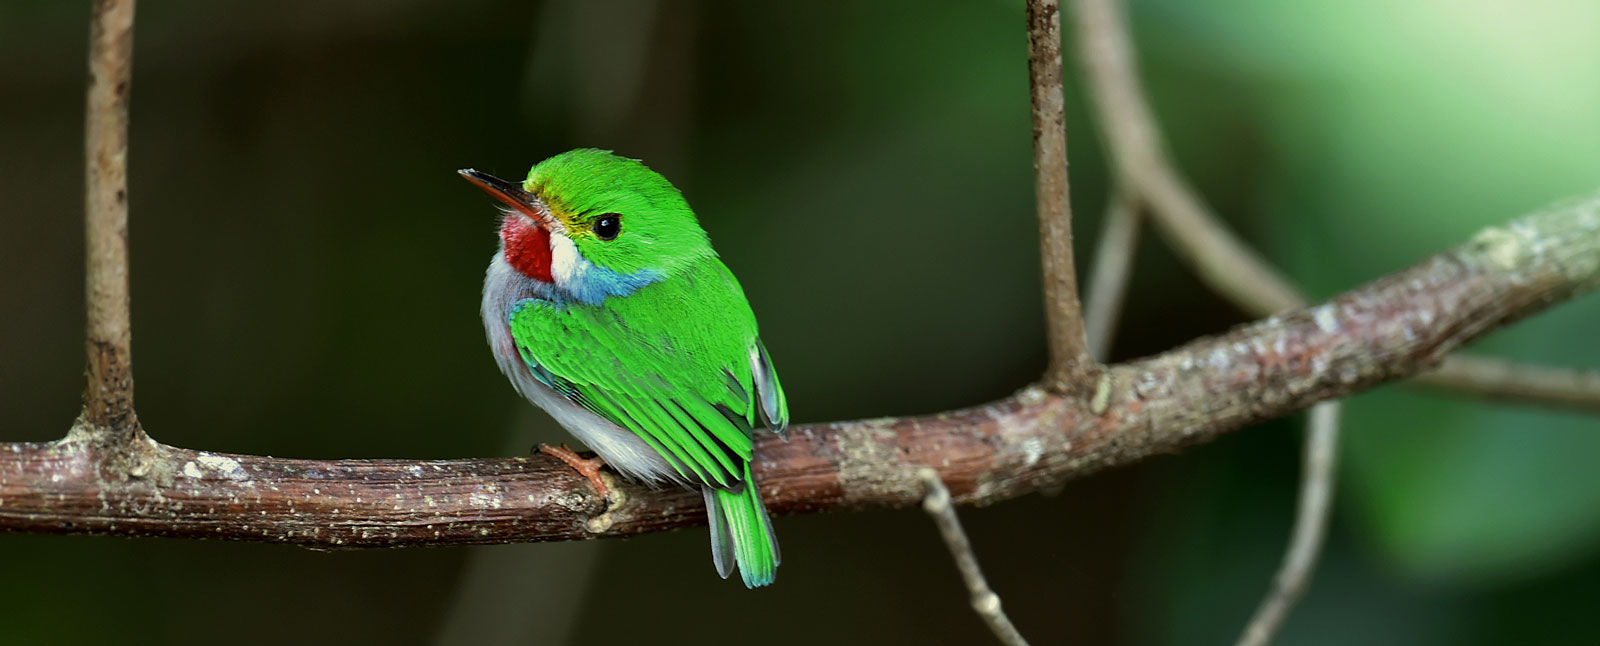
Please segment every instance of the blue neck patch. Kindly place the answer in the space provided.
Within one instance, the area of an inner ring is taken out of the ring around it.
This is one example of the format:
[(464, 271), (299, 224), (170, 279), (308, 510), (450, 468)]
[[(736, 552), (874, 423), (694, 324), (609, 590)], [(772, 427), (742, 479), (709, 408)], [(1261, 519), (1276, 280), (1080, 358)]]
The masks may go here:
[(625, 274), (584, 261), (579, 264), (569, 283), (557, 292), (563, 292), (570, 300), (595, 307), (611, 297), (625, 297), (644, 287), (662, 280), (663, 276), (661, 272), (648, 268)]

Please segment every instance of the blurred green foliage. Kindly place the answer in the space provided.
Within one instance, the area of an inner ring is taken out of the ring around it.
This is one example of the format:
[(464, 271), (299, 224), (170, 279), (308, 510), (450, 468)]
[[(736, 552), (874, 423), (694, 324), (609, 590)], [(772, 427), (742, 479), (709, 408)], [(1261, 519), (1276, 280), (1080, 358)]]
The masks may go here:
[[(510, 176), (567, 147), (601, 146), (644, 159), (681, 186), (750, 295), (801, 422), (935, 411), (998, 398), (1036, 376), (1043, 362), (1021, 1), (844, 3), (399, 1), (297, 2), (261, 4), (143, 2), (136, 41), (131, 168), (134, 315), (140, 416), (158, 439), (185, 447), (309, 457), (442, 457), (513, 454), (562, 432), (515, 397), (489, 360), (477, 315), (479, 280), (494, 243), (494, 208), (452, 172), (467, 165)], [(1178, 160), (1221, 214), (1318, 298), (1385, 274), (1512, 216), (1595, 187), (1600, 167), (1600, 5), (1576, 0), (1285, 3), (1262, 0), (1135, 0), (1130, 11), (1147, 84)], [(926, 519), (907, 512), (780, 518), (787, 561), (776, 588), (753, 593), (712, 576), (700, 530), (601, 543), (329, 554), (265, 545), (0, 535), (6, 566), (0, 643), (559, 642), (980, 643), (987, 639)], [(1600, 641), (1585, 613), (1600, 597), (1600, 423), (1592, 417), (1454, 399), (1390, 386), (1351, 399), (1338, 510), (1321, 572), (1279, 644), (1484, 644)], [(1068, 484), (1061, 492), (963, 512), (985, 568), (1019, 627), (1037, 643), (1184, 644), (1231, 641), (1266, 588), (1291, 522), (1299, 421), (1286, 419), (1169, 457)], [(57, 438), (76, 412), (81, 366), (81, 131), (88, 2), (0, 2), (0, 303), (0, 441)], [(1145, 355), (1241, 321), (1152, 240), (1144, 241), (1117, 356)], [(1600, 366), (1600, 301), (1590, 297), (1496, 334), (1473, 350), (1569, 366)], [(1095, 236), (1107, 186), (1103, 156), (1069, 60), (1067, 126), (1081, 258)]]

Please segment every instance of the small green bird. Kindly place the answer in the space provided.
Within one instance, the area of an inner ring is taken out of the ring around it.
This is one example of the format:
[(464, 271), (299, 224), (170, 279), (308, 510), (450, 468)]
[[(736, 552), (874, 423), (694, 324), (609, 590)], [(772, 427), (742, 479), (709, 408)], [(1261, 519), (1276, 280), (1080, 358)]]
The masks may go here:
[[(675, 483), (701, 487), (710, 521), (713, 562), (724, 579), (736, 564), (747, 587), (771, 584), (780, 560), (778, 544), (751, 472), (753, 430), (761, 424), (780, 434), (788, 423), (787, 401), (768, 354), (758, 336), (755, 318), (737, 280), (718, 257), (683, 196), (670, 182), (638, 161), (593, 148), (559, 154), (534, 166), (521, 186), (472, 169), (459, 173), (507, 205), (500, 229), (500, 245), (487, 271), (480, 312), (498, 365), (522, 396), (543, 409), (617, 471), (650, 484)], [(583, 460), (566, 448), (540, 447), (585, 474), (603, 496), (608, 494), (595, 460)]]

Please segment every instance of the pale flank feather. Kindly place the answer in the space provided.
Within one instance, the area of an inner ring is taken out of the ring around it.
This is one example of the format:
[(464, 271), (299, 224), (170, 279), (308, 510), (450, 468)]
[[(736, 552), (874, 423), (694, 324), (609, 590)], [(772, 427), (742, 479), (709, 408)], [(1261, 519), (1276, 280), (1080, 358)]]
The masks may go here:
[(497, 252), (490, 265), (486, 276), (481, 312), (488, 339), (499, 367), (523, 397), (546, 411), (564, 428), (605, 459), (608, 464), (624, 474), (651, 484), (680, 480), (672, 467), (648, 444), (637, 435), (579, 406), (536, 379), (530, 368), (521, 358), (512, 335), (509, 318), (515, 302), (530, 297), (547, 286), (520, 275), (504, 261), (503, 254)]

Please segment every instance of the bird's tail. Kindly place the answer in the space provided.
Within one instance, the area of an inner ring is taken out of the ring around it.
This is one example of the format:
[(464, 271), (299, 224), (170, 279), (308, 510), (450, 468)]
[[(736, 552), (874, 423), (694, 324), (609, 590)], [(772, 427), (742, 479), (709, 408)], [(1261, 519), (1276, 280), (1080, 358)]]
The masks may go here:
[(768, 515), (750, 473), (750, 467), (746, 465), (742, 482), (732, 488), (720, 489), (707, 486), (703, 490), (711, 531), (711, 544), (714, 563), (719, 574), (725, 579), (730, 575), (736, 563), (745, 585), (752, 588), (768, 585), (773, 582), (781, 557), (779, 546)]

